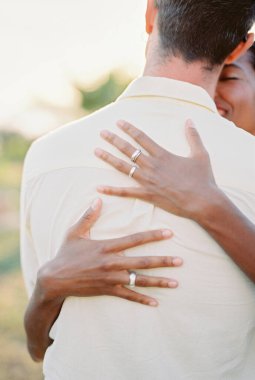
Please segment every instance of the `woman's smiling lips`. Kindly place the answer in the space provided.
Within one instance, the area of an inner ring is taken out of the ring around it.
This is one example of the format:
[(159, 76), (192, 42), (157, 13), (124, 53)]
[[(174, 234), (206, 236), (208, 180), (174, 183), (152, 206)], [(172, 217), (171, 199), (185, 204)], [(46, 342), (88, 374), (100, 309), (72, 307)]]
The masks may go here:
[(216, 100), (215, 102), (216, 104), (217, 109), (219, 113), (222, 117), (228, 118), (229, 112), (228, 108), (222, 105), (222, 103)]

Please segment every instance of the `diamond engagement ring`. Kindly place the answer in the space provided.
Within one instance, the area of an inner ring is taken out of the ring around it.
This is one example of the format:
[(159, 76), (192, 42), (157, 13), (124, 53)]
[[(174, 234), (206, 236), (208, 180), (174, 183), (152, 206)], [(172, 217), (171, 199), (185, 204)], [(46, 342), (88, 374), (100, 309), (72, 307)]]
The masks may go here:
[(135, 151), (131, 157), (131, 161), (135, 163), (139, 157), (142, 153), (143, 152), (139, 149)]
[(136, 170), (137, 170), (137, 166), (135, 165), (133, 166), (132, 167), (129, 173), (129, 177), (132, 178), (133, 177)]
[(131, 273), (130, 271), (129, 278), (129, 284), (127, 284), (131, 287), (135, 287), (136, 279), (137, 276), (136, 272), (132, 271)]

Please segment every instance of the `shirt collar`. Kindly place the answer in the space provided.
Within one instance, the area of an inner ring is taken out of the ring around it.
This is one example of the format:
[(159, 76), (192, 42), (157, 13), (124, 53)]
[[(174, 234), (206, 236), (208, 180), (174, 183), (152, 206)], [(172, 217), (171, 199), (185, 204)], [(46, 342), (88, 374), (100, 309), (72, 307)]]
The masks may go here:
[(119, 98), (119, 100), (128, 98), (137, 97), (162, 97), (169, 98), (173, 99), (177, 101), (186, 102), (206, 109), (212, 112), (217, 113), (217, 109), (215, 104), (213, 100), (207, 92), (202, 88), (193, 84), (189, 83), (161, 77), (153, 77), (145, 76), (137, 79), (132, 82)]

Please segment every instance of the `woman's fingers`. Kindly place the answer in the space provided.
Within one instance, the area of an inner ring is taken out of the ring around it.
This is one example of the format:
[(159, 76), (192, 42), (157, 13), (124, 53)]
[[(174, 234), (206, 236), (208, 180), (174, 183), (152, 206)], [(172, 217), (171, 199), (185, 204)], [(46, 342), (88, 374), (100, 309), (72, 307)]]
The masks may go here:
[(143, 245), (148, 243), (153, 242), (164, 240), (171, 238), (173, 235), (172, 231), (168, 230), (155, 230), (153, 231), (142, 232), (116, 239), (105, 240), (101, 242), (103, 245), (105, 253), (116, 253), (135, 247)]
[(116, 187), (104, 186), (99, 186), (97, 189), (98, 192), (107, 195), (123, 197), (128, 197), (133, 198), (146, 200), (148, 195), (142, 188), (131, 188), (133, 187), (127, 188)]
[(136, 279), (135, 286), (140, 287), (151, 287), (166, 288), (170, 288), (174, 289), (178, 287), (178, 282), (175, 280), (167, 278), (161, 277), (146, 276), (146, 275), (137, 274), (136, 277)]
[[(163, 277), (158, 277), (145, 275), (136, 273), (136, 277), (135, 284), (136, 287), (147, 287), (170, 288), (174, 288), (178, 287), (178, 282), (175, 280), (169, 278)], [(111, 285), (114, 286), (120, 285), (124, 286), (128, 286), (129, 284), (130, 279), (129, 274), (127, 271), (126, 273), (119, 271), (121, 272), (114, 272), (109, 275), (106, 279), (107, 286)]]
[[(129, 164), (126, 162), (101, 149), (97, 148), (95, 151), (95, 155), (99, 158), (113, 167), (119, 171), (127, 175), (129, 175), (131, 170), (134, 165)], [(138, 167), (133, 174), (132, 177), (138, 181), (142, 179), (141, 172)]]
[(89, 233), (91, 228), (97, 220), (99, 218), (102, 206), (102, 202), (101, 199), (96, 199), (86, 211), (78, 221), (70, 230), (67, 235), (67, 239), (83, 238), (87, 238), (89, 237)]
[(132, 138), (142, 147), (149, 153), (153, 155), (159, 154), (157, 153), (163, 149), (143, 132), (129, 123), (123, 120), (119, 120), (117, 123), (118, 127), (122, 130)]
[(120, 287), (109, 287), (106, 294), (109, 295), (115, 296), (131, 301), (145, 305), (154, 307), (158, 306), (158, 304), (157, 300), (153, 298), (136, 292), (122, 286), (118, 286)]
[(118, 271), (137, 269), (151, 269), (169, 267), (180, 267), (183, 263), (182, 259), (178, 257), (164, 256), (153, 256), (131, 257), (119, 256), (105, 264), (104, 268), (107, 272)]
[(190, 146), (191, 152), (191, 156), (195, 156), (208, 155), (208, 153), (205, 147), (199, 134), (195, 128), (194, 122), (190, 119), (186, 121), (185, 127), (186, 133), (186, 137)]
[[(137, 150), (136, 148), (126, 141), (110, 131), (105, 130), (100, 133), (101, 137), (112, 145), (114, 146), (131, 160), (132, 156)], [(141, 167), (143, 164), (145, 160), (146, 162), (146, 157), (142, 154), (140, 154), (136, 161)]]

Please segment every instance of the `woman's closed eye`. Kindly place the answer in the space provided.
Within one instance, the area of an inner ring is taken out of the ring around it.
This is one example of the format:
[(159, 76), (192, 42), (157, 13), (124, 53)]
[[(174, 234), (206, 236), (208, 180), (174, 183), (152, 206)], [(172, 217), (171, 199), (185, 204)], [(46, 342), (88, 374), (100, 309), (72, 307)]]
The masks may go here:
[(222, 76), (224, 77), (220, 77), (220, 81), (225, 81), (236, 80), (240, 80), (240, 78), (236, 76)]
[(243, 73), (241, 69), (235, 65), (233, 64), (229, 64), (231, 65), (225, 65), (219, 79), (221, 82), (228, 81), (232, 81), (241, 80), (243, 77)]

